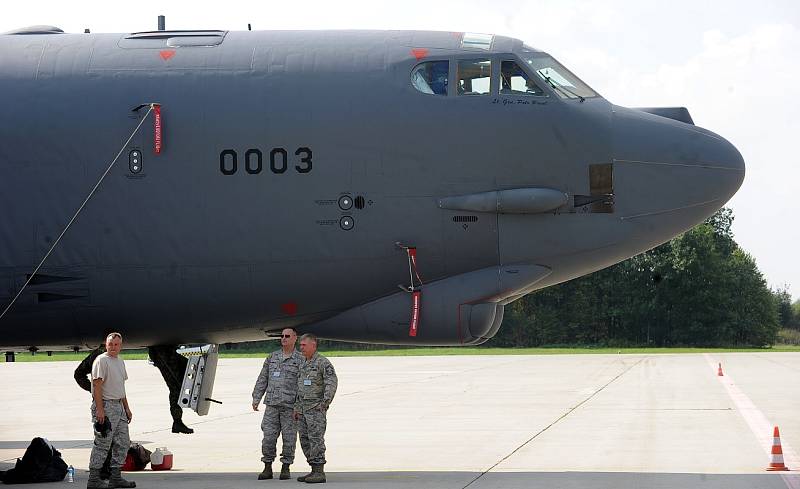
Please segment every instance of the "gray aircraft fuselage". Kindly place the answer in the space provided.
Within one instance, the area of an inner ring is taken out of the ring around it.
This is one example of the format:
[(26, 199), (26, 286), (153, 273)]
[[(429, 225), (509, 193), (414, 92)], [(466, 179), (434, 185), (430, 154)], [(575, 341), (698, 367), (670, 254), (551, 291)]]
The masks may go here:
[[(167, 32), (132, 34), (87, 34), (37, 33), (0, 35), (0, 207), (0, 307), (10, 302), (148, 110), (131, 111), (150, 102), (162, 104), (163, 150), (155, 155), (152, 112), (47, 261), (0, 323), (0, 346), (10, 349), (96, 346), (111, 329), (124, 332), (126, 346), (259, 340), (289, 325), (331, 339), (394, 344), (478, 344), (497, 333), (505, 305), (529, 292), (596, 271), (663, 243), (713, 214), (737, 191), (745, 175), (742, 157), (728, 141), (668, 109), (630, 109), (616, 106), (599, 96), (576, 96), (562, 82), (546, 79), (525, 61), (549, 56), (508, 37), (495, 36), (481, 46), (460, 33), (377, 31), (259, 32)], [(412, 296), (397, 285), (410, 285), (407, 253), (395, 243), (416, 247), (422, 297), (417, 336), (409, 336)], [(434, 93), (411, 77), (421, 63), (444, 62), (442, 91)], [(509, 66), (519, 66), (538, 86), (536, 93), (507, 89)], [(484, 75), (469, 74), (468, 66), (488, 69)], [(471, 87), (483, 76), (486, 94)]]

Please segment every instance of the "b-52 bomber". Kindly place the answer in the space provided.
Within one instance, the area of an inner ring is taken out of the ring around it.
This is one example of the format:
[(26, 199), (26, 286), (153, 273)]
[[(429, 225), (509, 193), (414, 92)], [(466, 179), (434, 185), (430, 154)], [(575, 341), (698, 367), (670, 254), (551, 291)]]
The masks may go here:
[(0, 306), (8, 309), (0, 322), (0, 346), (7, 351), (96, 347), (110, 329), (124, 332), (126, 346), (215, 344), (265, 339), (290, 326), (328, 339), (405, 345), (477, 345), (498, 332), (506, 305), (530, 292), (599, 270), (652, 248), (703, 221), (721, 207), (741, 185), (746, 170), (740, 152), (720, 135), (696, 126), (686, 108), (625, 108), (610, 103), (547, 53), (508, 37), (470, 33), (403, 31), (157, 31), (120, 34), (67, 34), (54, 27), (36, 26), (0, 35), (0, 206)]

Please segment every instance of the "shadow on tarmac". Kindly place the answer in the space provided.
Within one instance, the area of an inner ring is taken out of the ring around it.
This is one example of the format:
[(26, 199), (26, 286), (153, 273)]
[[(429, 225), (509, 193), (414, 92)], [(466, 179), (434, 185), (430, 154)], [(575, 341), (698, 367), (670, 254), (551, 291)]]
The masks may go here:
[[(327, 487), (357, 488), (504, 489), (611, 489), (627, 488), (648, 489), (700, 488), (705, 489), (787, 489), (787, 484), (782, 476), (774, 473), (754, 474), (707, 474), (600, 472), (495, 472), (482, 475), (477, 472), (393, 472), (327, 472)], [(177, 471), (158, 472), (146, 471), (125, 473), (127, 479), (136, 482), (138, 488), (200, 489), (243, 488), (263, 489), (270, 487), (298, 488), (296, 476), (304, 475), (305, 471), (293, 472), (291, 481), (270, 480), (258, 482), (256, 472), (242, 473), (193, 473)], [(84, 485), (88, 476), (85, 470), (77, 470), (75, 483)], [(26, 484), (27, 489), (54, 487), (67, 482), (40, 484)], [(783, 477), (800, 477), (791, 473)]]
[[(77, 440), (56, 440), (48, 439), (58, 450), (91, 447), (93, 443), (93, 439)], [(33, 439), (29, 440), (0, 441), (0, 449), (13, 449), (24, 450), (29, 446)], [(138, 443), (143, 444), (153, 443), (153, 442), (145, 440), (144, 441), (134, 440)], [(22, 453), (18, 456), (21, 457)]]

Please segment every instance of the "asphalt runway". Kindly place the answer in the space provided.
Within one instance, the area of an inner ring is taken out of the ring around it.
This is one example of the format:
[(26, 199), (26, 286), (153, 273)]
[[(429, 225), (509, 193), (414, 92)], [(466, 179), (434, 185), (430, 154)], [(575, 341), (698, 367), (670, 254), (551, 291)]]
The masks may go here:
[[(733, 353), (713, 354), (389, 357), (332, 358), (339, 377), (339, 390), (328, 414), (327, 486), (363, 488), (659, 488), (800, 488), (800, 459), (795, 448), (800, 448), (800, 353)], [(296, 481), (256, 481), (260, 464), (261, 415), (250, 408), (252, 387), (263, 361), (256, 359), (222, 359), (219, 364), (213, 398), (224, 401), (203, 418), (187, 411), (183, 420), (197, 431), (192, 435), (171, 434), (166, 388), (157, 369), (144, 361), (129, 361), (127, 390), (134, 417), (130, 427), (132, 438), (150, 449), (166, 445), (175, 455), (174, 471), (128, 473), (140, 488), (298, 487)], [(84, 487), (92, 436), (89, 414), (90, 397), (71, 378), (76, 362), (0, 363), (0, 469), (8, 468), (36, 435), (50, 439), (77, 470), (76, 483)], [(780, 427), (786, 465), (799, 472), (767, 473), (774, 424)], [(309, 471), (298, 443), (293, 478)], [(26, 486), (31, 488), (65, 486), (67, 482)], [(725, 376), (717, 377), (717, 362), (721, 362)]]

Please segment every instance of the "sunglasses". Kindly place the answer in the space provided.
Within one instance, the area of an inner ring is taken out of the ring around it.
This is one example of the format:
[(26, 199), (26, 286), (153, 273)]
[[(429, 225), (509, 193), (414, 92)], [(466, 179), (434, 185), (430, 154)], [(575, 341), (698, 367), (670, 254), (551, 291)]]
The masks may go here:
[(290, 338), (293, 336), (291, 335), (282, 335), (282, 338)]

